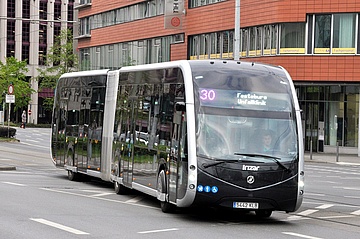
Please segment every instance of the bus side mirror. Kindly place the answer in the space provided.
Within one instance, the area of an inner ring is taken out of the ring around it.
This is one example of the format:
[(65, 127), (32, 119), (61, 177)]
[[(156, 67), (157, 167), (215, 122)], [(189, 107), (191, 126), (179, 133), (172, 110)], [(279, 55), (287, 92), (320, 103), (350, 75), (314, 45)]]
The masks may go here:
[(184, 102), (177, 102), (175, 105), (175, 110), (178, 111), (185, 112), (186, 110), (186, 106)]

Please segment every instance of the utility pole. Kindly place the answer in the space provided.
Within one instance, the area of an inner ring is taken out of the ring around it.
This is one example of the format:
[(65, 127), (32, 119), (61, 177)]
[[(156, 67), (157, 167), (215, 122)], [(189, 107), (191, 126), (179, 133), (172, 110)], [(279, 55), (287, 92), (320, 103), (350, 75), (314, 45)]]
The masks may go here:
[(233, 51), (234, 60), (239, 60), (240, 56), (240, 0), (235, 0), (235, 23), (234, 40), (234, 53)]

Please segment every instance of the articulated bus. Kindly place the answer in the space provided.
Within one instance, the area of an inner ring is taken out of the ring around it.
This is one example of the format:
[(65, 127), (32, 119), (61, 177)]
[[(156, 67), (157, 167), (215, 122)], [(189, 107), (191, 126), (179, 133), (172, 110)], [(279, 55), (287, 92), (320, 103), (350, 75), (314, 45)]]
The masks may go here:
[(303, 142), (301, 123), (301, 113), (292, 81), (286, 70), (281, 67), (249, 62), (214, 60), (182, 60), (172, 62), (123, 67), (118, 70), (102, 70), (66, 73), (58, 81), (55, 96), (52, 127), (52, 161), (58, 167), (67, 170), (69, 179), (73, 180), (82, 175), (89, 175), (113, 183), (116, 193), (121, 194), (131, 189), (140, 191), (155, 197), (159, 200), (163, 212), (169, 212), (177, 207), (201, 206), (230, 208), (236, 210), (254, 211), (258, 216), (269, 217), (274, 210), (289, 212), (295, 212), (301, 205), (304, 191), (304, 165)]

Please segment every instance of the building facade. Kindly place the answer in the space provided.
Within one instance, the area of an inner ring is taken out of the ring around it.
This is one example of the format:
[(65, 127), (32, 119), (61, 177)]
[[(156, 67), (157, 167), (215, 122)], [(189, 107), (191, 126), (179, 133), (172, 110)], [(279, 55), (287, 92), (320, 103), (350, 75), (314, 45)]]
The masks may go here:
[(82, 69), (110, 69), (132, 64), (143, 64), (183, 59), (234, 59), (234, 49), (239, 49), (240, 60), (268, 63), (285, 67), (289, 72), (295, 83), (303, 114), (304, 141), (307, 150), (322, 152), (336, 152), (338, 146), (341, 153), (360, 154), (359, 128), (360, 50), (360, 26), (359, 22), (360, 2), (356, 0), (333, 0), (329, 1), (303, 0), (264, 1), (256, 0), (241, 0), (240, 9), (240, 27), (235, 26), (235, 0), (128, 0), (124, 1), (106, 0), (82, 0), (76, 7), (79, 11), (79, 23), (78, 48)]
[[(55, 37), (60, 34), (61, 29), (74, 28), (74, 0), (0, 0), (0, 61), (5, 62), (6, 58), (12, 56), (21, 61), (26, 61), (28, 64), (28, 70), (27, 74), (29, 82), (36, 92), (31, 97), (31, 102), (26, 110), (32, 113), (28, 115), (28, 123), (48, 123), (51, 119), (51, 114), (46, 116), (45, 111), (42, 107), (42, 102), (44, 97), (53, 96), (53, 91), (42, 91), (38, 92), (38, 82), (36, 78), (38, 75), (38, 69), (44, 67), (45, 57), (49, 50), (53, 45)], [(12, 120), (17, 121), (14, 114)]]

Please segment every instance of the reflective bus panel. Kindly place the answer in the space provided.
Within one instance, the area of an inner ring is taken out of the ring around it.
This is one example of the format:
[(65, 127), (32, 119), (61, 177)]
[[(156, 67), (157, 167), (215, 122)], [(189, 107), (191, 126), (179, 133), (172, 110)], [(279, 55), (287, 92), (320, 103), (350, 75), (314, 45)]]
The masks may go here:
[(115, 71), (104, 70), (64, 74), (59, 81), (56, 91), (52, 131), (52, 151), (53, 161), (56, 166), (68, 170), (69, 179), (73, 179), (80, 174), (91, 175), (114, 183), (116, 193), (124, 193), (129, 189), (135, 189), (158, 198), (161, 203), (161, 209), (166, 213), (178, 207), (187, 207), (192, 205), (215, 206), (254, 211), (260, 216), (270, 216), (272, 211), (277, 210), (289, 212), (297, 210), (301, 206), (303, 190), (303, 150), (300, 111), (291, 78), (283, 68), (266, 65), (232, 61), (192, 60), (124, 67)]

